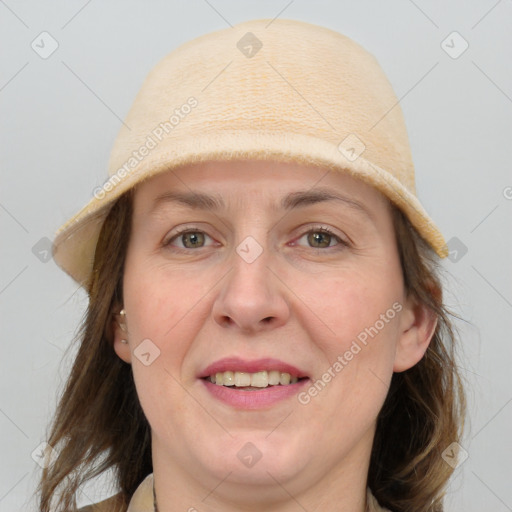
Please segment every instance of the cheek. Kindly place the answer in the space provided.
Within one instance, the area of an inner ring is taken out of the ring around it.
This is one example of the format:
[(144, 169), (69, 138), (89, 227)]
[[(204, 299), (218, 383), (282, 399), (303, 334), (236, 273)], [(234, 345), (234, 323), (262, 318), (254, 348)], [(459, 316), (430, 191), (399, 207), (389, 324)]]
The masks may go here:
[(192, 315), (197, 315), (201, 308), (196, 307), (212, 288), (214, 283), (205, 278), (199, 279), (195, 276), (188, 274), (176, 265), (156, 264), (152, 263), (150, 259), (142, 260), (134, 257), (132, 261), (127, 262), (124, 284), (125, 305), (131, 313), (130, 331), (134, 332), (138, 338), (150, 338), (164, 350), (170, 339), (174, 347), (183, 338), (178, 333), (185, 323), (190, 327), (191, 323), (185, 321)]
[(388, 335), (392, 332), (396, 333), (397, 319), (403, 298), (401, 278), (390, 270), (386, 273), (379, 273), (359, 272), (354, 270), (345, 272), (340, 276), (326, 280), (325, 284), (318, 281), (311, 295), (311, 303), (329, 330), (332, 335), (330, 344), (339, 345), (341, 349), (346, 348), (346, 343), (358, 338), (362, 343), (366, 340), (382, 335)]
[(199, 279), (175, 269), (132, 258), (127, 261), (125, 277), (123, 284), (125, 306), (129, 314), (128, 324), (130, 341), (132, 348), (132, 365), (135, 383), (141, 404), (151, 424), (164, 413), (160, 404), (173, 404), (172, 408), (176, 413), (187, 402), (182, 386), (184, 379), (185, 361), (198, 332), (205, 320), (205, 307), (207, 296), (213, 285), (206, 279)]
[(304, 407), (300, 412), (316, 433), (328, 435), (341, 445), (349, 439), (356, 439), (359, 434), (372, 426), (385, 400), (393, 372), (393, 366), (398, 335), (401, 305), (400, 282), (391, 279), (352, 272), (342, 278), (331, 281), (331, 287), (323, 293), (324, 301), (315, 304), (322, 322), (317, 329), (310, 332), (310, 337), (314, 342), (312, 349), (316, 354), (318, 363), (315, 367), (315, 374), (310, 386), (299, 398)]
[[(353, 269), (334, 279), (329, 280), (330, 284), (317, 281), (314, 290), (314, 296), (324, 298), (316, 301), (311, 309), (317, 312), (322, 323), (310, 336), (313, 341), (321, 363), (317, 368), (315, 377), (321, 381), (317, 386), (324, 398), (339, 405), (344, 404), (350, 409), (360, 409), (361, 404), (368, 404), (370, 408), (380, 406), (385, 397), (392, 375), (397, 341), (399, 336), (400, 314), (403, 299), (401, 275), (389, 267), (386, 272), (357, 271)], [(323, 382), (327, 393), (324, 394)], [(332, 414), (337, 414), (333, 408)]]

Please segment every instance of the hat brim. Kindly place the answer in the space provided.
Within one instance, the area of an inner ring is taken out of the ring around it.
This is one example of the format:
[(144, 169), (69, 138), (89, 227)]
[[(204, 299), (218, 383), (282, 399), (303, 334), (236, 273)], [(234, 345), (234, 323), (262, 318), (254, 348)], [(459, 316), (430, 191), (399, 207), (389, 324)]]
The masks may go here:
[(115, 201), (124, 193), (143, 181), (160, 173), (192, 163), (214, 160), (271, 160), (314, 165), (347, 173), (373, 186), (385, 195), (394, 204), (404, 212), (420, 235), (424, 238), (441, 258), (447, 257), (448, 251), (443, 236), (414, 194), (406, 188), (390, 173), (364, 158), (364, 154), (351, 161), (334, 145), (326, 141), (306, 135), (242, 131), (226, 131), (213, 137), (205, 135), (173, 145), (174, 150), (170, 149), (168, 144), (156, 147), (130, 172), (119, 173), (110, 178), (101, 190), (75, 215), (56, 231), (53, 247), (53, 259), (63, 270), (82, 286), (86, 286), (92, 271), (96, 246), (102, 225)]

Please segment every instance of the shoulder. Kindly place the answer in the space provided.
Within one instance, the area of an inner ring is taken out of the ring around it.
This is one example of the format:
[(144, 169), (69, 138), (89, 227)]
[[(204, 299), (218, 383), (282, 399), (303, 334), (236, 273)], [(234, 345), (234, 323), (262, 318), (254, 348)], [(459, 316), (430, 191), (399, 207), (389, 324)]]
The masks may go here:
[(126, 512), (126, 507), (125, 507), (120, 493), (97, 503), (78, 509), (78, 512)]
[(119, 493), (105, 500), (79, 509), (78, 512), (127, 512), (128, 509), (138, 511), (153, 510), (154, 506), (153, 497), (153, 474), (149, 473), (139, 485), (135, 491), (128, 504), (124, 501), (122, 493)]
[(368, 512), (390, 512), (389, 510), (381, 507), (376, 499), (369, 488), (367, 488), (367, 508)]

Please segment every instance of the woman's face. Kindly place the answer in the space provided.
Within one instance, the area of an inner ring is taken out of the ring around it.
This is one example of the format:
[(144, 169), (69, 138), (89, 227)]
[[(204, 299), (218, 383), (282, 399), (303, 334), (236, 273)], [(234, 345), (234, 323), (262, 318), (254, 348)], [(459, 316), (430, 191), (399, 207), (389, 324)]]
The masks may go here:
[[(238, 484), (283, 484), (290, 494), (312, 483), (367, 468), (377, 416), (385, 398), (393, 371), (401, 371), (415, 364), (424, 353), (434, 326), (406, 298), (389, 203), (377, 190), (349, 176), (317, 167), (285, 163), (254, 161), (200, 163), (164, 173), (145, 181), (135, 192), (131, 235), (126, 260), (123, 285), (127, 333), (116, 327), (114, 347), (120, 357), (131, 364), (141, 404), (152, 430), (154, 468), (172, 468), (173, 474), (185, 474), (212, 489), (222, 480)], [(223, 384), (210, 382), (209, 375), (222, 380)]]

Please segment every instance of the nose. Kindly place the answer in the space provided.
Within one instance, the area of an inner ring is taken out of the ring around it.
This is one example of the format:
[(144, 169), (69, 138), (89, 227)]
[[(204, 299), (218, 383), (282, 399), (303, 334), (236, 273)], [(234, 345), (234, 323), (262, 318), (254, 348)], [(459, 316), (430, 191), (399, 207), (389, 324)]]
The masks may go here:
[(286, 287), (277, 276), (277, 272), (269, 267), (269, 259), (265, 250), (255, 261), (248, 263), (235, 252), (233, 256), (233, 266), (222, 281), (222, 287), (213, 305), (213, 318), (221, 327), (236, 329), (248, 333), (273, 329), (286, 324), (290, 315), (290, 310), (285, 294)]

